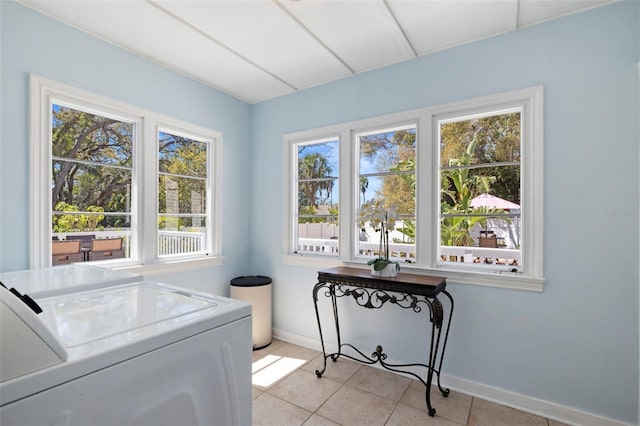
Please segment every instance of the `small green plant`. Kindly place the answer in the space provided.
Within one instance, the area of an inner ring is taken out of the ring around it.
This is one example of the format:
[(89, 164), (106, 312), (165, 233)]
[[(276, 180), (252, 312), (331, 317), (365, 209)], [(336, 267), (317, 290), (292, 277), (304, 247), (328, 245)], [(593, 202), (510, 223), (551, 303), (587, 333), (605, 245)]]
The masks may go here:
[[(78, 207), (64, 202), (58, 202), (55, 207), (55, 211), (62, 212), (64, 214), (54, 214), (52, 218), (53, 232), (66, 232), (93, 231), (100, 229), (99, 224), (106, 216), (102, 214), (85, 214), (77, 213), (80, 211)], [(92, 213), (100, 213), (104, 212), (104, 208), (96, 206), (87, 206), (87, 212)]]

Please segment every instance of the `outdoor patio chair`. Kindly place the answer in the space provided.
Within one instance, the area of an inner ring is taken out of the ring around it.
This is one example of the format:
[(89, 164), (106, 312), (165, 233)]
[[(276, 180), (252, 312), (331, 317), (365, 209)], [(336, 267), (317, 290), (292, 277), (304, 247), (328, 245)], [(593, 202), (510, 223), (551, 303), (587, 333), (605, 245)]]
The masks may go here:
[(84, 260), (81, 251), (81, 240), (72, 240), (70, 241), (52, 241), (52, 266), (74, 263), (75, 262), (80, 262)]
[(81, 240), (81, 249), (83, 256), (83, 261), (88, 261), (88, 254), (91, 250), (92, 244), (92, 240), (95, 239), (95, 235), (67, 235), (66, 240)]
[(92, 245), (92, 240), (95, 239), (95, 235), (91, 234), (93, 235), (67, 235), (66, 239), (69, 240), (80, 240), (81, 242), (81, 247), (84, 249), (91, 249)]
[(124, 257), (123, 246), (123, 238), (104, 239), (93, 239), (91, 249), (88, 253), (88, 260), (92, 261), (99, 260), (122, 258)]
[(479, 247), (493, 248), (497, 248), (498, 247), (497, 242), (497, 236), (494, 234), (487, 235), (483, 235), (481, 234), (479, 238)]

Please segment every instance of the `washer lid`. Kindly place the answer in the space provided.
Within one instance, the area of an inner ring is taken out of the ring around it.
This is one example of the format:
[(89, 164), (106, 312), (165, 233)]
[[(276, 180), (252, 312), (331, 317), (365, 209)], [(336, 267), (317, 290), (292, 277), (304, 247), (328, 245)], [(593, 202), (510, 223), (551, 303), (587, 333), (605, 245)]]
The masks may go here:
[(157, 329), (159, 324), (170, 322), (177, 323), (183, 320), (193, 319), (198, 313), (217, 306), (216, 301), (184, 291), (151, 282), (141, 282), (134, 285), (126, 285), (59, 296), (39, 300), (40, 307), (43, 309), (42, 318), (68, 349), (107, 339), (116, 344), (119, 336), (126, 340), (135, 335), (141, 336), (142, 330), (149, 333)]
[(0, 273), (0, 281), (10, 288), (14, 287), (22, 293), (26, 293), (34, 298), (51, 296), (73, 292), (118, 285), (142, 280), (140, 274), (103, 268), (90, 265), (63, 265), (55, 267)]

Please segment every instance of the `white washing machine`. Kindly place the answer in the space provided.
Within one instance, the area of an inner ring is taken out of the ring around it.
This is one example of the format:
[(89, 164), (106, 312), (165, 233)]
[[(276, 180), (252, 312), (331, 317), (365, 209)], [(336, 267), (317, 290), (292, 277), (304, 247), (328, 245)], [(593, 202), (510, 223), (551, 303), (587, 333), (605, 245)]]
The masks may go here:
[(115, 286), (33, 299), (43, 312), (37, 314), (15, 294), (0, 286), (0, 417), (3, 426), (24, 425), (251, 425), (251, 360), (252, 354), (251, 307), (248, 303), (153, 282), (140, 281)]
[(141, 275), (129, 272), (109, 269), (83, 264), (71, 264), (39, 269), (6, 272), (0, 273), (0, 281), (8, 288), (15, 288), (21, 293), (27, 293), (33, 298), (50, 296), (83, 290), (105, 287), (144, 280)]

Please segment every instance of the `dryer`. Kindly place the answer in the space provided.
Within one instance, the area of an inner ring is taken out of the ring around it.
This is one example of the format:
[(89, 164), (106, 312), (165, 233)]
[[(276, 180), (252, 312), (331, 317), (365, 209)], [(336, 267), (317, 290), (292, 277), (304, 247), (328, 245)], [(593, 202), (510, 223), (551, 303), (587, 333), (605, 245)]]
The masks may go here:
[(139, 281), (114, 286), (33, 299), (42, 312), (38, 315), (17, 296), (0, 286), (0, 322), (0, 416), (3, 426), (33, 424), (68, 425), (251, 425), (251, 360), (252, 356), (251, 307), (248, 303), (148, 281)]

